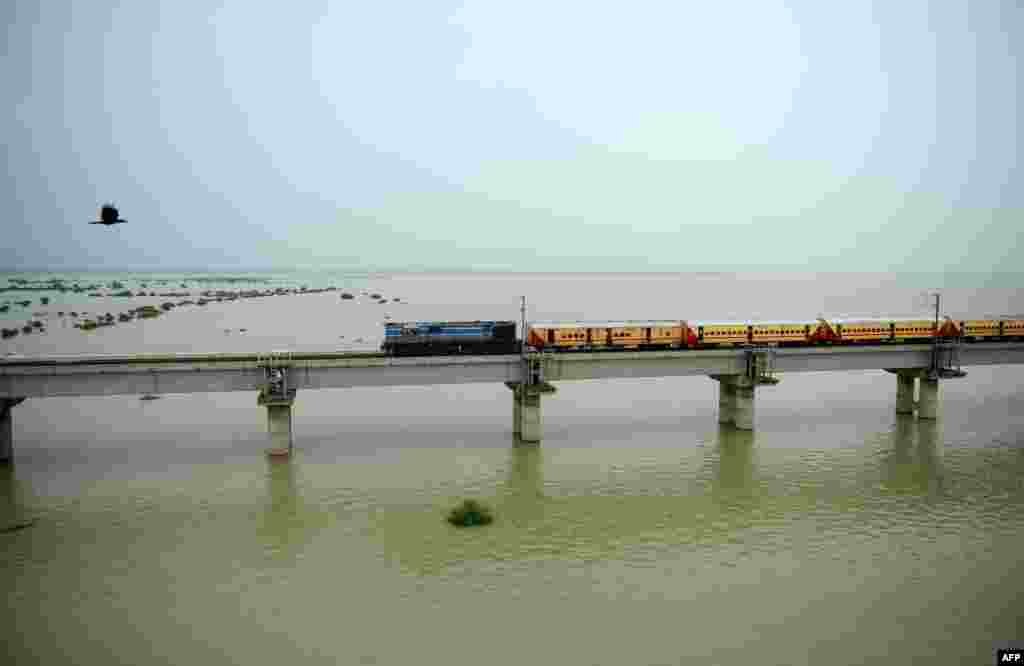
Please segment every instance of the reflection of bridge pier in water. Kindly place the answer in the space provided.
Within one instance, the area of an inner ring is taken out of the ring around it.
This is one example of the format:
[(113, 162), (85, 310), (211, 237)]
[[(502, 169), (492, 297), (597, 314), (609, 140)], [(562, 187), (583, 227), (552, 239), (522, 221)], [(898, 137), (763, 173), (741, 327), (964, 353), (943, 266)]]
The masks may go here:
[(295, 461), (268, 459), (266, 477), (266, 498), (258, 529), (265, 550), (274, 557), (289, 560), (305, 546), (319, 530), (320, 521), (316, 520), (317, 516), (303, 502), (297, 478), (298, 472)]
[(727, 425), (720, 425), (717, 433), (712, 464), (712, 494), (721, 501), (728, 502), (743, 498), (752, 498), (755, 494), (757, 483), (754, 456), (755, 432), (748, 430), (739, 430)]
[(537, 444), (518, 443), (509, 449), (508, 470), (505, 483), (501, 495), (501, 512), (507, 517), (517, 521), (540, 517), (543, 513), (543, 504), (545, 500), (543, 489), (543, 479), (544, 449)]
[(943, 481), (942, 458), (942, 432), (941, 421), (915, 419), (909, 415), (899, 415), (890, 433), (890, 447), (883, 455), (882, 467), (883, 481), (888, 490), (896, 491), (926, 493), (932, 490), (941, 490)]

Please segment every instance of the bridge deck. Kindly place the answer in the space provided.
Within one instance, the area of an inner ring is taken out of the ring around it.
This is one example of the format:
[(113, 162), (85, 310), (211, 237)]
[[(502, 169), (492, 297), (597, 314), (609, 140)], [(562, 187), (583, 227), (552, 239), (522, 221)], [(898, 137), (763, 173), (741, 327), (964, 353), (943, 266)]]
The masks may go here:
[[(261, 364), (266, 354), (229, 353), (225, 354), (158, 354), (79, 356), (15, 357), (0, 359), (0, 398), (240, 391), (257, 390), (266, 382)], [(295, 352), (288, 355), (290, 386), (299, 389), (503, 382), (521, 382), (522, 366), (519, 355), (471, 356), (393, 357), (374, 352)], [(566, 354), (542, 354), (545, 381), (735, 374), (745, 372), (746, 358), (744, 349), (627, 352), (590, 352)], [(931, 362), (932, 346), (927, 344), (842, 347), (788, 348), (774, 349), (774, 370), (780, 373), (795, 372), (927, 368)], [(959, 349), (962, 366), (1024, 363), (1024, 343), (1001, 342), (966, 344)]]

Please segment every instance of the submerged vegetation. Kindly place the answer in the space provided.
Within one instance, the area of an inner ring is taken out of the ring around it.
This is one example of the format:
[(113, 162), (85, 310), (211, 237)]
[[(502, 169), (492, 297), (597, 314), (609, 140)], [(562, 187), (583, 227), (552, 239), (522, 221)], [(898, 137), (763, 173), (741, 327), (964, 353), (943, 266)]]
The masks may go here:
[(480, 526), (489, 524), (494, 521), (490, 509), (475, 500), (467, 499), (450, 511), (447, 519), (449, 523), (459, 527)]

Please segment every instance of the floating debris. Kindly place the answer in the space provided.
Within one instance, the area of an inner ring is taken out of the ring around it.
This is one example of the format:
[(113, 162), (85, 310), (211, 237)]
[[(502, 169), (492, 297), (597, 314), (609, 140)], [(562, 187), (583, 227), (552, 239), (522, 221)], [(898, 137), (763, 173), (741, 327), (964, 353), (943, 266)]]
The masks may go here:
[(0, 533), (10, 533), (19, 531), (35, 525), (38, 521), (35, 518), (18, 522), (0, 528)]
[(151, 394), (145, 394), (140, 397), (140, 401), (149, 401), (158, 400), (159, 396)]

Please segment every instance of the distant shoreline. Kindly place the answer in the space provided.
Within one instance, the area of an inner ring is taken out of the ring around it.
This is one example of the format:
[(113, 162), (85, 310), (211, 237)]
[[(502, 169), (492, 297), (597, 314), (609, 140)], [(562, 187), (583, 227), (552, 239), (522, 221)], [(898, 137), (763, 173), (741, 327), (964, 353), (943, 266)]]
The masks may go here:
[(737, 275), (822, 275), (849, 276), (853, 275), (898, 277), (951, 276), (1024, 276), (1024, 272), (998, 271), (903, 271), (899, 272), (834, 270), (802, 271), (791, 268), (771, 267), (751, 267), (734, 270), (688, 269), (616, 270), (515, 270), (504, 268), (421, 268), (309, 267), (282, 268), (254, 267), (129, 267), (60, 267), (0, 268), (0, 275), (47, 274), (128, 274), (151, 275), (207, 274), (224, 275), (250, 274), (273, 275), (308, 274), (342, 274), (363, 276), (382, 275), (451, 275), (474, 274), (501, 275), (638, 275), (642, 276), (679, 275), (707, 277), (719, 277)]

